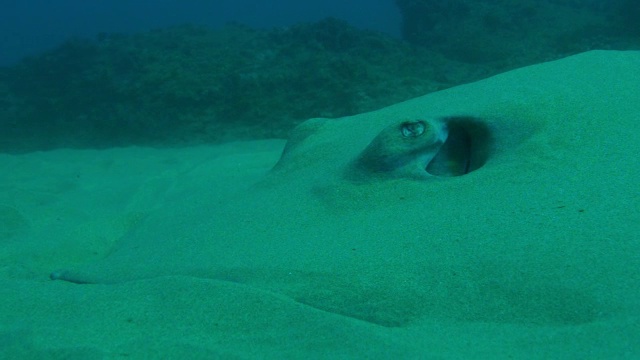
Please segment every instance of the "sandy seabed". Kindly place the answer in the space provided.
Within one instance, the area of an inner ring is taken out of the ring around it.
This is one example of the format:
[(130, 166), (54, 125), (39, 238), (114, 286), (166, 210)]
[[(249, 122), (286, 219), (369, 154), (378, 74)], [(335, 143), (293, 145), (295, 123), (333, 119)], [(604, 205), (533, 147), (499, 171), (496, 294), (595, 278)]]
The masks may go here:
[[(58, 150), (0, 157), (0, 357), (21, 359), (178, 358), (341, 358), (634, 359), (640, 356), (640, 134), (640, 52), (595, 51), (548, 63), (527, 67), (474, 83), (435, 93), (370, 113), (337, 120), (315, 119), (297, 129), (275, 170), (285, 146), (284, 139), (176, 149), (126, 148), (99, 150)], [(413, 179), (363, 172), (355, 182), (346, 175), (378, 132), (400, 120), (442, 116), (474, 117), (488, 129), (484, 137), (487, 150), (476, 170), (461, 177)]]

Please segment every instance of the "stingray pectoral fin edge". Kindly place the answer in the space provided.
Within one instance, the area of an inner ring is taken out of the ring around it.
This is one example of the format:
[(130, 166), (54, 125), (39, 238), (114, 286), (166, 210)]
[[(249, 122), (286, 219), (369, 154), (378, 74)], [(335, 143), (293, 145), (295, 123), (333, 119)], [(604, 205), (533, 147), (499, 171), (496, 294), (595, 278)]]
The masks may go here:
[(49, 276), (51, 280), (57, 280), (69, 282), (77, 284), (97, 284), (99, 283), (104, 284), (108, 283), (123, 282), (120, 280), (127, 280), (125, 279), (118, 279), (118, 281), (108, 281), (109, 278), (105, 278), (98, 276), (88, 274), (83, 272), (79, 272), (74, 270), (64, 269), (61, 269), (51, 272)]
[(61, 269), (51, 272), (49, 276), (51, 280), (59, 280), (82, 284), (85, 283), (90, 283), (90, 281), (86, 281), (78, 279), (79, 280), (74, 280), (74, 277), (69, 270), (65, 269)]

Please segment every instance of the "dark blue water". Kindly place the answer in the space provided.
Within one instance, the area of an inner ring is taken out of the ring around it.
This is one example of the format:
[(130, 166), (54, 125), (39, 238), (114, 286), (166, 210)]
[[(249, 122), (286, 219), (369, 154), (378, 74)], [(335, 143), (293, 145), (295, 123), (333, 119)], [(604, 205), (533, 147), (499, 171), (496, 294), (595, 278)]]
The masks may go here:
[(238, 22), (254, 27), (271, 27), (286, 26), (301, 22), (315, 21), (331, 16), (345, 20), (357, 27), (376, 30), (395, 35), (400, 33), (400, 15), (393, 0), (243, 0), (134, 0), (0, 0), (0, 65), (10, 65), (24, 56), (39, 53), (73, 37), (93, 37), (100, 32), (134, 32), (180, 24), (188, 23), (219, 27), (229, 22)]

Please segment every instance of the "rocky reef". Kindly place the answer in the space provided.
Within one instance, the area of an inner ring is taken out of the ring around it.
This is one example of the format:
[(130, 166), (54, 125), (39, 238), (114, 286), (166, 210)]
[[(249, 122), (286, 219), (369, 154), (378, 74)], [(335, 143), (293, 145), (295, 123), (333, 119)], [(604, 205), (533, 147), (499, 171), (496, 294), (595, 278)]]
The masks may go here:
[(310, 117), (338, 117), (370, 111), (424, 94), (486, 77), (518, 67), (592, 49), (623, 49), (640, 48), (637, 15), (640, 11), (635, 2), (618, 0), (616, 8), (599, 9), (597, 3), (567, 1), (522, 2), (467, 0), (396, 0), (404, 15), (404, 39), (397, 39), (375, 32), (357, 29), (340, 20), (331, 19), (279, 29), (259, 30), (232, 23), (218, 30), (188, 25), (135, 34), (101, 34), (94, 39), (73, 39), (58, 47), (0, 71), (0, 151), (11, 152), (67, 147), (93, 148), (135, 145), (172, 146), (286, 136), (291, 128)]
[(528, 64), (595, 48), (602, 49), (618, 48), (640, 43), (638, 38), (640, 27), (640, 3), (634, 0), (597, 1), (593, 0), (528, 0), (515, 2), (508, 0), (395, 0), (402, 13), (403, 23), (402, 34), (407, 41), (441, 53), (446, 57), (468, 63), (507, 63)]

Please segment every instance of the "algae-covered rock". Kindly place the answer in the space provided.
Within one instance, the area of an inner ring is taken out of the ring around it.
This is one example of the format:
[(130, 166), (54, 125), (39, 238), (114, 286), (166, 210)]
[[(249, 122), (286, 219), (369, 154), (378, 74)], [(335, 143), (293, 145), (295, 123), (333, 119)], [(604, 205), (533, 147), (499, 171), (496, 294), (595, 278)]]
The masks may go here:
[(631, 0), (596, 1), (554, 0), (529, 0), (523, 1), (495, 0), (395, 0), (403, 17), (402, 36), (411, 43), (423, 46), (443, 54), (447, 58), (474, 64), (496, 63), (506, 67), (511, 63), (520, 66), (592, 49), (627, 48), (637, 48), (640, 44), (637, 38), (639, 13), (637, 1)]
[(371, 110), (468, 80), (469, 76), (441, 70), (446, 64), (439, 56), (378, 33), (356, 29), (339, 20), (329, 19), (317, 23), (297, 25), (287, 29), (255, 30), (239, 25), (231, 25), (216, 31), (200, 27), (184, 26), (131, 35), (100, 34), (96, 40), (73, 40), (44, 54), (27, 59), (7, 70), (4, 83), (7, 90), (21, 105), (17, 115), (19, 126), (12, 134), (5, 133), (7, 144), (4, 148), (31, 146), (37, 148), (64, 146), (94, 147), (136, 144), (172, 145), (222, 141), (240, 138), (286, 137), (290, 128), (312, 116), (337, 117)]

